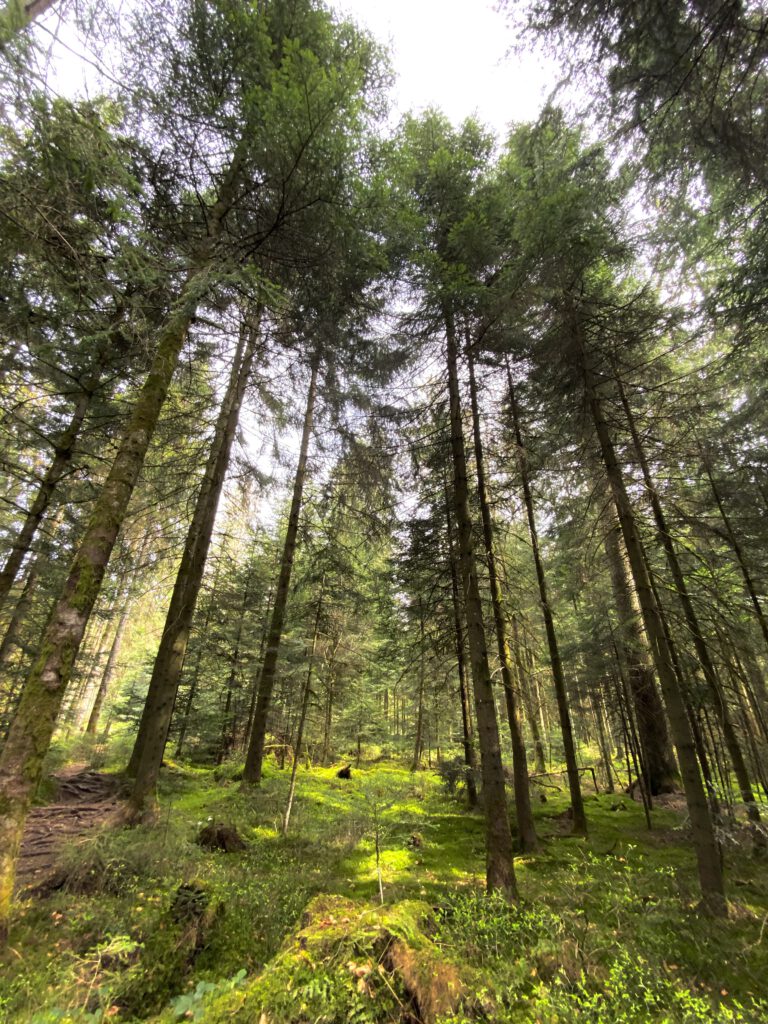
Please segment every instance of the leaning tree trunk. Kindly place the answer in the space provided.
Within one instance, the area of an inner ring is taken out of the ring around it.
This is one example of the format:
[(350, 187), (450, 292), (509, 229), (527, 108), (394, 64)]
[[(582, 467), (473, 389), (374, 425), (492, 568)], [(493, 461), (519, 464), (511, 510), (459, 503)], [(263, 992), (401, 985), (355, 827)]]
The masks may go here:
[(464, 641), (461, 619), (461, 612), (459, 588), (448, 489), (446, 484), (445, 491), (447, 528), (448, 556), (451, 577), (452, 599), (458, 673), (459, 677), (459, 691), (462, 720), (462, 730), (468, 803), (471, 809), (477, 805), (478, 799), (475, 776), (476, 772), (476, 760), (472, 730), (471, 716), (467, 690)]
[(216, 242), (234, 198), (240, 163), (236, 155), (224, 178), (219, 198), (209, 214), (208, 231), (194, 265), (190, 268), (174, 308), (160, 335), (150, 370), (125, 428), (120, 447), (99, 495), (60, 596), (55, 604), (42, 638), (40, 649), (27, 677), (21, 700), (0, 758), (0, 941), (7, 934), (16, 862), (29, 806), (41, 777), (44, 758), (48, 750), (58, 713), (89, 618), (99, 593), (108, 562), (134, 490), (190, 325), (200, 300), (209, 287)]
[(475, 703), (478, 738), (480, 750), (486, 832), (486, 877), (488, 891), (498, 890), (510, 900), (517, 899), (517, 888), (514, 870), (512, 836), (510, 827), (497, 717), (484, 628), (482, 603), (479, 586), (470, 513), (468, 481), (457, 363), (458, 355), (453, 311), (445, 304), (444, 309), (450, 413), (450, 426), (454, 481), (454, 515), (458, 530), (459, 552)]
[(598, 391), (598, 384), (584, 342), (581, 338), (585, 394), (597, 437), (608, 480), (616, 506), (634, 581), (661, 686), (681, 773), (688, 808), (704, 906), (707, 911), (718, 916), (727, 916), (727, 911), (722, 866), (711, 815), (699, 768), (693, 737), (682, 691), (673, 667), (658, 606), (654, 598), (641, 541)]
[(3, 608), (21, 566), (30, 549), (37, 530), (50, 505), (55, 490), (71, 461), (75, 446), (92, 397), (91, 392), (83, 391), (78, 398), (69, 424), (54, 445), (54, 456), (47, 468), (34, 499), (24, 519), (23, 525), (15, 537), (9, 554), (0, 574), (0, 611)]
[(135, 777), (129, 801), (129, 812), (132, 816), (153, 815), (156, 808), (156, 788), (196, 606), (211, 540), (216, 513), (229, 462), (243, 398), (249, 380), (258, 338), (258, 327), (244, 322), (226, 391), (217, 420), (214, 436), (185, 545), (151, 678), (137, 738), (127, 772)]
[(515, 691), (515, 682), (503, 608), (503, 601), (494, 548), (494, 531), (485, 463), (473, 355), (469, 342), (467, 352), (476, 472), (486, 560), (489, 576), (492, 609), (512, 746), (514, 792), (519, 845), (522, 852), (533, 852), (539, 847), (531, 806), (526, 749), (524, 741), (519, 703)]
[(629, 572), (620, 536), (621, 528), (617, 520), (610, 524), (604, 540), (604, 547), (610, 568), (613, 597), (620, 624), (619, 641), (626, 669), (628, 684), (634, 707), (639, 741), (648, 777), (648, 785), (652, 796), (673, 791), (679, 779), (669, 743), (667, 723), (663, 705), (657, 690), (647, 642), (640, 621), (641, 612)]
[[(616, 381), (622, 406), (632, 438), (635, 452), (640, 466), (647, 495), (650, 502), (657, 531), (675, 587), (713, 703), (740, 791), (746, 807), (748, 817), (753, 824), (759, 826), (761, 819), (754, 796), (747, 767), (718, 676), (700, 626), (661, 503), (635, 422), (634, 416), (621, 381), (616, 374)], [(760, 837), (759, 829), (755, 834), (756, 838)]]
[(243, 780), (244, 784), (256, 785), (260, 782), (262, 770), (268, 717), (275, 680), (294, 558), (307, 469), (308, 448), (312, 430), (317, 389), (318, 374), (322, 356), (321, 348), (318, 344), (312, 359), (310, 380), (303, 426), (299, 457), (294, 482), (293, 492), (271, 620), (267, 639), (265, 656), (261, 671), (251, 735), (245, 764)]
[(552, 674), (562, 735), (573, 818), (573, 834), (584, 835), (587, 831), (587, 822), (581, 790), (564, 670), (562, 664), (552, 610), (549, 602), (546, 577), (540, 552), (535, 513), (520, 425), (517, 401), (510, 367), (507, 363), (508, 390), (515, 442), (518, 449), (521, 480), (541, 606), (549, 650)]

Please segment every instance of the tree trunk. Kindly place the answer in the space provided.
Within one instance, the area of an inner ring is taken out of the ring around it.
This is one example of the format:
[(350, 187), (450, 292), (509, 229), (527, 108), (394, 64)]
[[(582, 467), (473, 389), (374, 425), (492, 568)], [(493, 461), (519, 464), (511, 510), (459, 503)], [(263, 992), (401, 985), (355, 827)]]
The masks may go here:
[(413, 759), (411, 767), (412, 772), (417, 771), (421, 764), (423, 745), (424, 699), (425, 673), (425, 651), (424, 618), (423, 603), (419, 597), (419, 621), (420, 633), (418, 691), (417, 717)]
[[(102, 675), (100, 682), (85, 730), (87, 734), (95, 735), (97, 731), (99, 718), (114, 675), (125, 631), (128, 621), (132, 603), (132, 595), (134, 580), (129, 580), (126, 585), (123, 602), (119, 615), (118, 623), (109, 654), (106, 666)], [(142, 566), (150, 536), (150, 531), (146, 530), (134, 563)]]
[(92, 735), (96, 734), (101, 713), (115, 670), (131, 607), (130, 587), (125, 596), (120, 612), (118, 623), (105, 668), (102, 675), (85, 729), (86, 733)]
[[(616, 376), (619, 395), (642, 473), (645, 487), (651, 506), (658, 536), (664, 550), (666, 558), (703, 673), (712, 697), (714, 707), (749, 819), (755, 825), (760, 826), (761, 819), (751, 786), (748, 770), (723, 692), (694, 608), (655, 484), (651, 476), (650, 469), (629, 402), (620, 379)], [(755, 833), (756, 840), (761, 834), (758, 829)]]
[(25, 517), (23, 525), (14, 539), (10, 552), (0, 574), (0, 611), (3, 608), (24, 559), (28, 553), (39, 526), (49, 506), (57, 484), (61, 479), (70, 463), (78, 436), (89, 407), (92, 395), (84, 390), (78, 397), (70, 422), (54, 446), (54, 456), (47, 468), (34, 499)]
[(648, 785), (652, 796), (674, 791), (679, 779), (669, 743), (667, 723), (663, 706), (657, 690), (646, 637), (643, 632), (640, 619), (641, 613), (625, 556), (621, 546), (621, 528), (617, 520), (609, 528), (604, 539), (604, 547), (610, 569), (613, 596), (621, 631), (618, 639), (626, 668), (628, 684), (635, 710), (639, 743), (648, 775)]
[(517, 677), (522, 686), (523, 694), (523, 703), (534, 746), (535, 765), (537, 773), (544, 774), (546, 770), (545, 752), (542, 737), (542, 727), (540, 721), (540, 709), (535, 706), (538, 700), (535, 690), (531, 685), (521, 656), (519, 632), (517, 614), (512, 614), (511, 619), (514, 655), (517, 668)]
[(503, 608), (503, 601), (494, 548), (494, 526), (491, 513), (489, 491), (485, 466), (473, 353), (468, 342), (467, 351), (476, 471), (486, 560), (488, 571), (494, 624), (512, 746), (514, 792), (519, 846), (522, 852), (536, 851), (539, 845), (531, 807), (527, 760), (519, 706), (515, 691), (515, 682)]
[(549, 602), (545, 572), (540, 552), (535, 514), (519, 420), (519, 412), (510, 368), (507, 362), (508, 389), (515, 442), (518, 449), (520, 474), (532, 550), (538, 585), (541, 608), (545, 626), (556, 698), (562, 735), (573, 818), (573, 833), (579, 835), (587, 835), (587, 823), (581, 790), (566, 684), (552, 612)]
[(518, 899), (514, 869), (512, 841), (496, 711), (484, 629), (483, 614), (475, 556), (470, 513), (467, 469), (457, 365), (458, 352), (453, 313), (446, 303), (444, 307), (450, 411), (450, 426), (454, 476), (454, 513), (457, 526), (467, 628), (474, 693), (483, 785), (483, 798), (486, 826), (486, 877), (488, 891), (498, 890), (510, 900)]
[(323, 576), (320, 587), (320, 592), (317, 605), (312, 639), (306, 677), (303, 690), (301, 708), (294, 748), (294, 755), (287, 803), (283, 823), (283, 835), (287, 834), (295, 794), (297, 770), (302, 747), (304, 729), (311, 693), (311, 682), (323, 603), (325, 580)]
[(137, 738), (128, 768), (135, 781), (129, 801), (129, 813), (134, 816), (153, 815), (156, 807), (156, 788), (194, 615), (210, 544), (219, 499), (226, 475), (244, 394), (248, 383), (258, 338), (258, 327), (244, 322), (217, 422), (210, 452), (187, 537), (149, 687)]
[(261, 779), (267, 724), (279, 655), (297, 539), (298, 528), (307, 470), (308, 449), (312, 430), (317, 389), (317, 382), (322, 353), (319, 345), (312, 358), (311, 373), (303, 426), (299, 457), (294, 482), (292, 500), (275, 594), (275, 600), (267, 640), (265, 656), (261, 671), (251, 736), (244, 769), (244, 784), (257, 785)]
[(446, 483), (445, 488), (448, 552), (448, 559), (450, 567), (458, 673), (459, 677), (459, 690), (462, 721), (462, 730), (466, 778), (468, 804), (472, 809), (477, 805), (478, 799), (475, 776), (476, 772), (476, 759), (472, 731), (471, 715), (466, 682), (466, 669), (463, 631), (461, 621), (461, 611), (457, 569), (448, 488)]
[(582, 348), (585, 393), (620, 522), (633, 577), (663, 694), (681, 772), (691, 824), (692, 836), (705, 909), (714, 915), (727, 916), (727, 909), (721, 860), (712, 819), (697, 760), (693, 737), (681, 689), (674, 671), (658, 607), (654, 598), (640, 538), (597, 388), (597, 383), (586, 350)]

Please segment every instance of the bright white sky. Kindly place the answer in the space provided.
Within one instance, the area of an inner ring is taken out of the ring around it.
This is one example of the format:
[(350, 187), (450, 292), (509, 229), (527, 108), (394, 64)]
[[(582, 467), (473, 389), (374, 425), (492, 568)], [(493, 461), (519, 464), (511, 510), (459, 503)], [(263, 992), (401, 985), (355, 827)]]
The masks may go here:
[(521, 57), (509, 53), (514, 36), (504, 16), (485, 0), (332, 0), (331, 5), (371, 32), (376, 39), (390, 46), (393, 66), (398, 78), (393, 94), (396, 117), (410, 109), (417, 112), (429, 106), (438, 106), (455, 124), (474, 113), (502, 139), (509, 123), (534, 119), (558, 78), (554, 64), (532, 54)]
[[(454, 124), (474, 114), (503, 140), (510, 123), (533, 120), (558, 80), (556, 64), (531, 52), (521, 57), (510, 52), (515, 36), (506, 16), (497, 12), (489, 0), (325, 0), (335, 9), (369, 30), (378, 41), (390, 47), (392, 64), (397, 78), (393, 91), (393, 123), (409, 109), (417, 113), (429, 106), (440, 107)], [(49, 73), (50, 85), (69, 95), (94, 77), (91, 70), (78, 62), (73, 53), (56, 48), (58, 59)], [(49, 46), (55, 36), (76, 53), (83, 50), (74, 32), (70, 13), (60, 18), (56, 4), (42, 21), (44, 45)], [(97, 61), (106, 55), (91, 54)], [(514, 0), (510, 7), (520, 6), (519, 0)], [(129, 5), (142, 0), (129, 0)]]

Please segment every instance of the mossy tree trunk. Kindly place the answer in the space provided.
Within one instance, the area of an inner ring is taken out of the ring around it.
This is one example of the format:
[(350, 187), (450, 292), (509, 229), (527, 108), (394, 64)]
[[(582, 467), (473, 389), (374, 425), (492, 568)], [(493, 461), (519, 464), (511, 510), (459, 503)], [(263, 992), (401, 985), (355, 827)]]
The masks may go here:
[(244, 394), (249, 380), (259, 334), (257, 325), (247, 321), (243, 323), (227, 387), (218, 416), (211, 447), (186, 540), (170, 603), (128, 772), (135, 778), (129, 801), (129, 814), (134, 817), (152, 816), (156, 808), (156, 789), (194, 615), (208, 554), (217, 509), (229, 462)]
[(546, 577), (540, 551), (534, 506), (521, 430), (518, 405), (510, 367), (507, 363), (507, 380), (513, 431), (518, 451), (520, 476), (542, 612), (550, 657), (550, 661), (562, 736), (573, 819), (573, 834), (586, 835), (587, 823), (580, 783), (566, 683), (551, 606), (549, 601)]
[(266, 649), (259, 680), (253, 723), (244, 770), (244, 784), (255, 785), (260, 782), (262, 770), (268, 718), (275, 681), (294, 559), (307, 470), (308, 449), (312, 431), (317, 390), (318, 374), (322, 356), (321, 349), (318, 345), (312, 359), (310, 380), (304, 418), (298, 463), (294, 480), (292, 499), (276, 588), (273, 610), (266, 642)]
[(453, 492), (455, 520), (458, 532), (458, 545), (464, 591), (464, 602), (475, 703), (477, 730), (480, 753), (486, 833), (486, 878), (488, 891), (498, 891), (511, 900), (517, 899), (517, 888), (514, 870), (512, 840), (496, 710), (487, 649), (469, 503), (469, 491), (458, 372), (458, 350), (453, 311), (446, 303), (443, 311), (446, 340), (446, 352), (450, 409), (450, 433), (454, 480)]
[(533, 852), (539, 847), (531, 806), (527, 759), (519, 703), (515, 689), (515, 680), (503, 606), (503, 601), (496, 560), (493, 522), (485, 462), (473, 352), (468, 338), (466, 350), (469, 378), (475, 461), (486, 565), (488, 570), (492, 610), (512, 747), (513, 775), (518, 842), (522, 852)]

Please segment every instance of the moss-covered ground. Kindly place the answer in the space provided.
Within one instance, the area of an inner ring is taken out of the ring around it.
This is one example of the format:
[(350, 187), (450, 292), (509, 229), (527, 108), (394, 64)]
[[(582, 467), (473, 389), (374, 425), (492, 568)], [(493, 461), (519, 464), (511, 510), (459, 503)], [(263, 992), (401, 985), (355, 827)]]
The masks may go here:
[[(738, 841), (726, 849), (731, 916), (726, 922), (708, 919), (697, 910), (695, 867), (682, 812), (657, 809), (649, 834), (640, 805), (621, 795), (588, 795), (589, 839), (568, 838), (565, 795), (547, 788), (547, 803), (535, 802), (542, 851), (515, 860), (522, 901), (513, 909), (481, 892), (484, 872), (483, 822), (429, 770), (413, 774), (393, 764), (379, 764), (338, 780), (333, 769), (301, 770), (289, 835), (280, 832), (289, 774), (270, 766), (261, 789), (245, 794), (233, 777), (237, 766), (211, 772), (173, 766), (163, 774), (160, 821), (152, 828), (117, 828), (85, 838), (64, 853), (66, 887), (19, 903), (8, 947), (0, 955), (0, 1020), (11, 1022), (192, 1021), (282, 1024), (406, 1021), (453, 1024), (471, 1021), (612, 1024), (651, 1022), (768, 1022), (768, 866)], [(247, 843), (244, 853), (205, 852), (194, 840), (207, 819), (234, 825)], [(378, 836), (384, 905), (380, 905), (375, 849)]]

